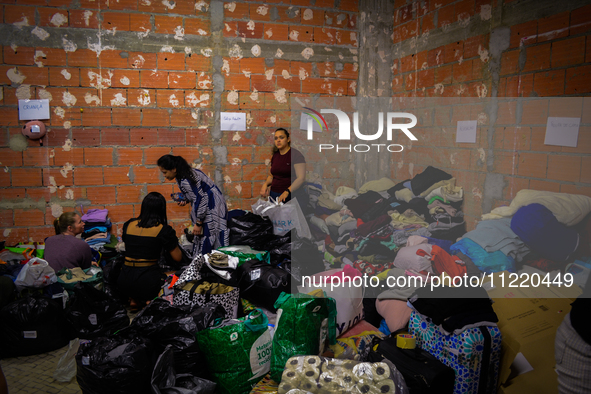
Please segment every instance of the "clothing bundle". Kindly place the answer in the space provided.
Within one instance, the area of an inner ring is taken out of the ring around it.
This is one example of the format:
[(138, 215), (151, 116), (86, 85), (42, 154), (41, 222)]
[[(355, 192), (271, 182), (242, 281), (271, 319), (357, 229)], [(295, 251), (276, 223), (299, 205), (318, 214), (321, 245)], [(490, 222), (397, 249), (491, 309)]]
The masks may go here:
[(117, 238), (109, 232), (112, 226), (110, 219), (108, 217), (108, 209), (90, 209), (83, 215), (81, 219), (85, 223), (84, 231), (81, 235), (82, 239), (86, 241), (92, 249), (99, 251), (103, 247), (107, 245), (115, 247), (117, 243)]

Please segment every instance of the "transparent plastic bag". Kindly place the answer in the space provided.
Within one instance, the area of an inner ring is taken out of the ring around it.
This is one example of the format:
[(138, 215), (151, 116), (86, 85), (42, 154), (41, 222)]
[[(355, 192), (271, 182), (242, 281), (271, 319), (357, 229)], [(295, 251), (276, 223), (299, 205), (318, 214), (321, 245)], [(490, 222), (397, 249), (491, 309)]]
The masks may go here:
[(70, 341), (68, 348), (66, 352), (59, 360), (55, 371), (54, 372), (53, 377), (56, 381), (63, 382), (70, 382), (76, 375), (76, 361), (75, 356), (78, 351), (80, 342), (79, 337)]
[(298, 356), (289, 358), (285, 366), (278, 389), (278, 394), (312, 393), (359, 394), (363, 393), (372, 394), (377, 393), (390, 394), (409, 394), (403, 377), (393, 364), (386, 360), (382, 362), (373, 363), (334, 359), (315, 356)]

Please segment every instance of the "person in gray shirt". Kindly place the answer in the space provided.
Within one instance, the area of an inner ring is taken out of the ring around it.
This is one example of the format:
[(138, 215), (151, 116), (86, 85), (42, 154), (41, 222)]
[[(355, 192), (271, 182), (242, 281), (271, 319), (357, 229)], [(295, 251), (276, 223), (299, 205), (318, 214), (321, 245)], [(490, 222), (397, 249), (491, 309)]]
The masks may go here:
[(54, 224), (56, 235), (47, 238), (45, 242), (45, 251), (44, 258), (54, 270), (56, 273), (63, 268), (72, 268), (79, 267), (83, 269), (90, 268), (91, 265), (98, 265), (93, 260), (93, 255), (90, 246), (83, 240), (76, 236), (80, 234), (84, 231), (84, 223), (76, 212), (64, 212), (59, 218), (54, 220)]

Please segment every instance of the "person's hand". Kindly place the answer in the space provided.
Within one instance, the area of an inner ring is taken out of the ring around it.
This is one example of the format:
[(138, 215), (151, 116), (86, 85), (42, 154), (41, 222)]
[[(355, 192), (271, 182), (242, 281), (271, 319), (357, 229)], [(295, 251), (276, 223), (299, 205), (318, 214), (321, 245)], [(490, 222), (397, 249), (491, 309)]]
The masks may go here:
[(185, 201), (179, 201), (176, 203), (180, 206), (184, 206), (188, 203)]
[(289, 193), (286, 191), (282, 193), (278, 198), (278, 202), (285, 202), (285, 200), (289, 197)]
[(94, 266), (99, 267), (99, 266), (98, 262), (94, 261), (92, 261), (91, 264), (91, 266)]
[(260, 191), (260, 196), (263, 198), (267, 198), (269, 196), (270, 188), (269, 186), (263, 185)]
[(194, 225), (193, 228), (192, 232), (194, 236), (201, 236), (203, 233), (203, 227), (201, 226)]

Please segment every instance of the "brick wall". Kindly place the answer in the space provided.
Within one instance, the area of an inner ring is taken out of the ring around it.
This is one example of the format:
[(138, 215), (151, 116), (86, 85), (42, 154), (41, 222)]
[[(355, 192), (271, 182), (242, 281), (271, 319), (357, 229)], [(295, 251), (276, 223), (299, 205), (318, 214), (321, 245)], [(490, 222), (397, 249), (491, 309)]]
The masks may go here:
[[(26, 0), (1, 2), (0, 127), (0, 237), (9, 243), (41, 239), (54, 233), (51, 224), (58, 212), (91, 207), (108, 208), (117, 233), (123, 222), (138, 214), (142, 196), (154, 190), (168, 196), (177, 187), (163, 179), (154, 163), (163, 153), (181, 154), (221, 185), (231, 208), (248, 208), (257, 195), (268, 171), (273, 129), (291, 126), (290, 100), (355, 96), (360, 92), (372, 92), (360, 71), (366, 60), (365, 38), (380, 33), (391, 45), (392, 64), (388, 64), (393, 96), (474, 97), (587, 96), (591, 91), (591, 6), (575, 1), (563, 6), (552, 1), (395, 1), (390, 16), (366, 13), (367, 2), (354, 0), (231, 2), (183, 0), (169, 1), (125, 0), (115, 1)], [(432, 164), (452, 172), (466, 191), (466, 210), (471, 227), (483, 211), (507, 202), (522, 188), (591, 194), (591, 121), (584, 118), (577, 149), (543, 146), (539, 121), (520, 124), (518, 128), (494, 123), (482, 128), (478, 148), (484, 149), (486, 161), (476, 147), (439, 135), (427, 135), (394, 159), (387, 176), (402, 181)], [(17, 109), (18, 99), (49, 98), (51, 110), (47, 136), (40, 141), (22, 141)], [(322, 155), (322, 166), (310, 158), (307, 169), (325, 177), (329, 188), (354, 182), (349, 155)], [(220, 111), (246, 111), (248, 128), (245, 132), (220, 131)], [(167, 210), (178, 232), (188, 220), (188, 210), (170, 202)], [(370, 17), (388, 25), (383, 31), (365, 27), (363, 18)], [(434, 154), (435, 145), (445, 153)]]

